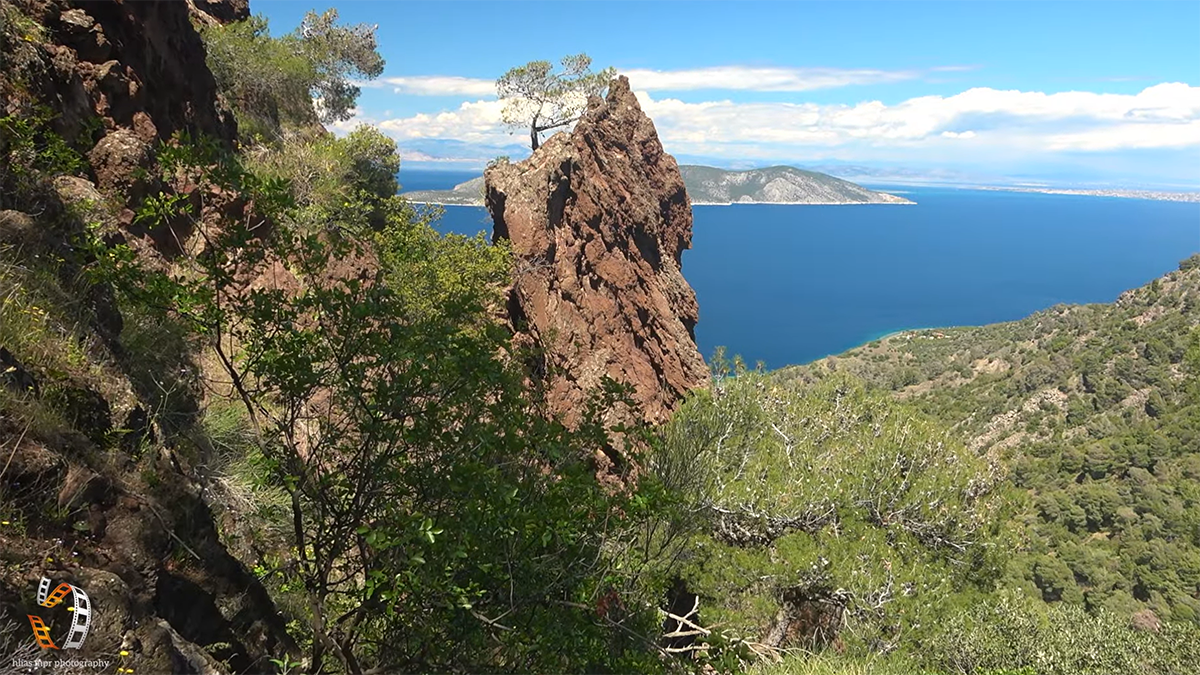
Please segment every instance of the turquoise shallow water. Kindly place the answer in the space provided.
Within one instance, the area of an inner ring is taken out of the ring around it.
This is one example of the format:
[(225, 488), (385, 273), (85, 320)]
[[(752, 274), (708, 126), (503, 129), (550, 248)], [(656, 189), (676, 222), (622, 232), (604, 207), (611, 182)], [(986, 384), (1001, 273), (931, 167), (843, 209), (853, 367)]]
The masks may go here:
[[(1180, 260), (1200, 250), (1200, 204), (1062, 195), (904, 187), (917, 206), (887, 205), (823, 206), (751, 205), (694, 208), (694, 247), (683, 255), (683, 273), (696, 291), (701, 311), (696, 337), (706, 358), (720, 344), (752, 363), (762, 360), (771, 368), (810, 361), (898, 331), (913, 328), (981, 324), (1018, 319), (1058, 303), (1112, 302), (1122, 291), (1139, 286), (1175, 268)], [(472, 233), (491, 228), (485, 210), (450, 206), (440, 227), (448, 231)], [(407, 190), (444, 187), (471, 177), (400, 174)]]

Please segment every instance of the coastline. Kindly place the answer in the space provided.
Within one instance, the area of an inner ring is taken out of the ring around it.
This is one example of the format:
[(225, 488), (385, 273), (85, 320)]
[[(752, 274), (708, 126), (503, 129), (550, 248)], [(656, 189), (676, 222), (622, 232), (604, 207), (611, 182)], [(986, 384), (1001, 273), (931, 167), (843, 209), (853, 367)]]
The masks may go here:
[[(777, 205), (800, 206), (861, 206), (884, 205), (916, 205), (917, 203), (910, 200), (889, 202), (764, 202), (760, 201), (746, 202), (742, 201), (736, 202), (693, 202), (690, 206), (726, 206), (749, 205)], [(431, 201), (413, 201), (412, 204), (484, 208), (484, 203), (451, 203)]]
[(1098, 188), (1092, 189), (1060, 188), (1033, 186), (980, 186), (972, 189), (992, 191), (1032, 193), (1040, 194), (1082, 196), (1100, 197), (1188, 203), (1200, 203), (1200, 192), (1148, 190), (1117, 188)]
[[(881, 342), (906, 334), (927, 331), (932, 331), (936, 333), (942, 333), (960, 328), (969, 327), (967, 326), (927, 326), (925, 327), (914, 327), (890, 330), (885, 332), (872, 334), (866, 339), (852, 347), (847, 349), (839, 353), (842, 354), (860, 348), (875, 342)], [(839, 356), (839, 354), (832, 354), (824, 358)]]
[(692, 202), (691, 206), (725, 206), (748, 205), (778, 205), (801, 206), (860, 206), (883, 205), (916, 205), (916, 202), (909, 200), (902, 201), (862, 202), (781, 202), (748, 201), (728, 202)]
[(451, 203), (428, 201), (411, 201), (412, 204), (426, 205), (449, 206), (469, 207), (478, 208), (483, 208), (486, 206), (482, 202), (477, 204)]

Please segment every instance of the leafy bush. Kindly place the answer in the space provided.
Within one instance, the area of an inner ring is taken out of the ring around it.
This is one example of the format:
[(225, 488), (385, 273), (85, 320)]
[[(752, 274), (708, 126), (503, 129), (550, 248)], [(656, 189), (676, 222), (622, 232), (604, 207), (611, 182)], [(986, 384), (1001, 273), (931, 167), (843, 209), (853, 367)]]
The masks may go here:
[(46, 180), (58, 175), (76, 173), (85, 166), (84, 158), (66, 143), (62, 137), (53, 131), (50, 123), (54, 116), (49, 109), (38, 107), (19, 115), (0, 116), (0, 209), (35, 210)]
[(382, 228), (388, 220), (387, 210), (399, 208), (404, 204), (392, 200), (398, 189), (396, 175), (400, 168), (395, 143), (376, 129), (363, 125), (342, 138), (326, 134), (311, 138), (292, 136), (270, 146), (258, 146), (250, 151), (245, 162), (248, 170), (265, 179), (287, 180), (297, 209), (289, 217), (297, 227), (312, 231), (359, 225), (365, 210), (367, 224), (374, 229)]

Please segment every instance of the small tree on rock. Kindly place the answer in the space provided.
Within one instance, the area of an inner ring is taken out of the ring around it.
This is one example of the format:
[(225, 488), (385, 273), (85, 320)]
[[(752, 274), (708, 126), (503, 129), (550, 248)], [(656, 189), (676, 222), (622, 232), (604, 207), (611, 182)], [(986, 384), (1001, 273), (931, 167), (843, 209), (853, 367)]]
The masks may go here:
[(596, 73), (590, 71), (591, 59), (583, 53), (561, 59), (562, 72), (553, 72), (554, 66), (548, 61), (533, 61), (510, 70), (497, 80), (497, 91), (500, 98), (509, 100), (501, 115), (505, 123), (515, 128), (529, 128), (532, 151), (537, 151), (541, 133), (566, 126), (578, 120), (586, 108), (588, 97), (593, 94), (600, 96), (616, 73), (612, 67)]

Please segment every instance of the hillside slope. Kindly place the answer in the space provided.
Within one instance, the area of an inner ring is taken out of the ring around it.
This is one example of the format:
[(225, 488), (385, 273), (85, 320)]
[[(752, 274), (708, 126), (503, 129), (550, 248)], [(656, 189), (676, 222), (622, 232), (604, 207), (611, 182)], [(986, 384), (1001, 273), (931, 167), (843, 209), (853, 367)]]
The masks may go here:
[(434, 203), (444, 205), (483, 206), (484, 200), (484, 177), (480, 176), (456, 185), (451, 190), (428, 190), (408, 192), (403, 195), (411, 201), (417, 203)]
[[(102, 659), (127, 672), (261, 672), (271, 668), (270, 658), (295, 655), (295, 644), (262, 582), (229, 551), (211, 497), (217, 488), (197, 466), (214, 440), (203, 423), (201, 379), (190, 355), (192, 340), (170, 323), (121, 303), (109, 285), (96, 281), (97, 260), (89, 247), (96, 234), (160, 264), (173, 242), (187, 241), (179, 230), (133, 226), (134, 211), (147, 195), (169, 189), (153, 162), (153, 150), (179, 130), (207, 137), (215, 148), (232, 144), (236, 129), (205, 63), (205, 48), (193, 24), (245, 17), (245, 6), (219, 0), (205, 3), (139, 2), (6, 1), (0, 4), (0, 218), (0, 450), (5, 454), (0, 476), (0, 645), (18, 672), (17, 658)], [(40, 580), (72, 584), (88, 594), (93, 612), (72, 615), (34, 604)], [(62, 652), (43, 650), (30, 640), (28, 615), (45, 617), (53, 640), (67, 648), (65, 617), (90, 617), (85, 640)]]
[(912, 202), (901, 197), (873, 191), (856, 184), (821, 173), (784, 166), (778, 166), (742, 171), (732, 171), (703, 166), (686, 165), (680, 167), (693, 204), (769, 203), (816, 204), (858, 204), (877, 203), (906, 204)]
[(1012, 525), (1024, 529), (1025, 545), (1015, 554), (1010, 575), (1049, 601), (1068, 601), (1127, 614), (1149, 610), (1159, 619), (1196, 620), (1200, 615), (1200, 328), (1200, 258), (1199, 254), (1181, 263), (1179, 269), (1144, 287), (1126, 292), (1112, 305), (1057, 306), (1015, 322), (978, 327), (907, 331), (807, 366), (777, 372), (778, 382), (810, 382), (849, 372), (951, 426), (975, 453), (1003, 459), (1024, 497)]

